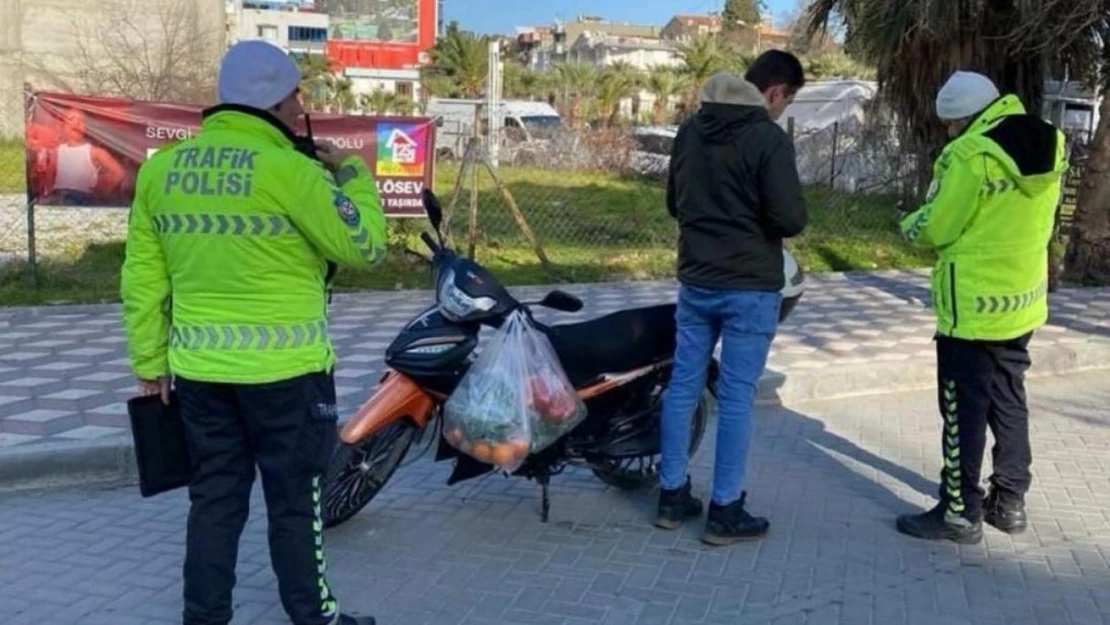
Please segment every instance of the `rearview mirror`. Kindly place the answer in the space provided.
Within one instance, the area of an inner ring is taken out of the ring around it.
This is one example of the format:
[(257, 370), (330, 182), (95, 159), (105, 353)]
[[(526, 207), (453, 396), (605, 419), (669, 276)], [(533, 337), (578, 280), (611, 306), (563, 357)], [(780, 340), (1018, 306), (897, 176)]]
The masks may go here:
[(581, 299), (571, 294), (559, 290), (555, 290), (550, 292), (541, 300), (540, 305), (547, 308), (564, 312), (572, 313), (577, 312), (583, 308), (583, 303)]
[(443, 211), (438, 198), (430, 188), (425, 187), (422, 193), (422, 198), (425, 211), (431, 224), (436, 232), (439, 233), (443, 218)]

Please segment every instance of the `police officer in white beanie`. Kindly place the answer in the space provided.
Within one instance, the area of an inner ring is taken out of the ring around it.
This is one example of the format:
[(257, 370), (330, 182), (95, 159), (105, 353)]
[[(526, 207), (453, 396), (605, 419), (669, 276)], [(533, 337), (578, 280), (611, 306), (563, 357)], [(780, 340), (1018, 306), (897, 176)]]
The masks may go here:
[(244, 41), (229, 48), (218, 74), (219, 105), (205, 111), (198, 135), (160, 150), (142, 165), (131, 212), (121, 288), (129, 355), (143, 393), (169, 400), (172, 376), (193, 464), (184, 571), (184, 625), (228, 625), (233, 616), (232, 595), (239, 542), (247, 518), (255, 472), (260, 471), (268, 518), (270, 555), (283, 607), (294, 625), (373, 625), (375, 619), (342, 614), (325, 575), (320, 484), (338, 437), (334, 374), (335, 356), (327, 331), (325, 268), (331, 263), (367, 269), (384, 256), (386, 228), (375, 183), (362, 157), (316, 143), (316, 163), (292, 129), (304, 112), (299, 97), (300, 71), (283, 50), (264, 41)]
[[(932, 282), (932, 301), (937, 320), (938, 403), (943, 420), (939, 504), (928, 512), (899, 517), (897, 530), (914, 537), (968, 544), (981, 542), (984, 522), (1008, 534), (1023, 532), (1028, 524), (1023, 500), (1031, 485), (1029, 419), (1024, 379), (1031, 362), (1028, 346), (1034, 332), (1047, 321), (1047, 252), (1066, 167), (1064, 134), (1038, 116), (1028, 113), (1016, 95), (1001, 95), (989, 77), (958, 70), (937, 93), (936, 111), (952, 138), (937, 161), (925, 205), (902, 220), (902, 232), (916, 246), (934, 250), (939, 255)], [(995, 437), (990, 493), (986, 495), (979, 481), (988, 427)]]
[(963, 71), (956, 71), (938, 92), (935, 105), (937, 116), (946, 123), (950, 137), (954, 138), (967, 127), (973, 117), (983, 111), (1001, 96), (995, 84), (987, 77), (978, 73)]

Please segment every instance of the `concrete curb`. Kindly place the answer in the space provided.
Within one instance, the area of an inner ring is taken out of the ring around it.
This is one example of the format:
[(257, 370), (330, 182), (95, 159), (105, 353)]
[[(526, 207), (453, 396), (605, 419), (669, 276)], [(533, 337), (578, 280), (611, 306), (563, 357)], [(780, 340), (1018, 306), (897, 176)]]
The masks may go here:
[[(0, 495), (17, 492), (80, 486), (125, 486), (138, 484), (131, 437), (118, 437), (109, 440), (86, 442), (32, 444), (0, 452)], [(867, 365), (784, 374), (769, 371), (761, 382), (757, 397), (758, 405), (794, 405), (809, 402), (932, 389), (935, 385), (935, 363), (930, 360), (896, 363), (871, 363)], [(1029, 374), (1030, 378), (1054, 377), (1089, 371), (1110, 370), (1110, 342), (1097, 341), (1033, 351), (1034, 364)]]
[(130, 437), (117, 437), (108, 440), (34, 444), (10, 449), (0, 453), (0, 495), (14, 492), (40, 490), (78, 486), (138, 484), (133, 444)]
[[(868, 363), (860, 366), (830, 367), (814, 371), (795, 372), (787, 375), (770, 370), (761, 382), (757, 396), (757, 405), (792, 404), (932, 389), (936, 386), (935, 358), (924, 361)], [(1033, 365), (1027, 375), (1029, 379), (1061, 376), (1089, 371), (1110, 369), (1110, 342), (1081, 342), (1073, 345), (1060, 344), (1044, 349), (1032, 348)]]
[[(0, 306), (0, 321), (45, 315), (86, 314), (117, 314), (122, 310), (119, 301), (105, 301), (98, 303), (71, 303), (43, 304), (28, 306)], [(673, 287), (677, 293), (679, 285), (675, 279), (658, 279), (660, 280), (591, 282), (579, 283), (558, 283), (514, 286), (509, 288), (510, 292), (527, 297), (542, 295), (553, 289), (560, 289), (570, 292), (581, 293), (596, 289), (623, 289), (632, 291), (661, 286)], [(930, 269), (923, 269), (814, 273), (807, 276), (807, 289), (818, 289), (823, 285), (842, 283), (856, 279), (877, 278), (904, 279), (911, 276), (926, 279), (930, 273)], [(403, 295), (431, 303), (435, 294), (433, 290), (424, 289), (359, 290), (336, 292), (333, 296), (333, 302), (358, 303), (378, 298)]]

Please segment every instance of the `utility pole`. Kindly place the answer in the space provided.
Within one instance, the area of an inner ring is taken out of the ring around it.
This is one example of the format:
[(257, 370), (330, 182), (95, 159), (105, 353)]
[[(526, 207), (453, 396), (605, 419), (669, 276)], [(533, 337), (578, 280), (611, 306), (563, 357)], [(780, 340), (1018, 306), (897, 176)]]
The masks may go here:
[(503, 66), (501, 56), (501, 40), (494, 40), (489, 45), (488, 73), (487, 80), (487, 107), (489, 157), (492, 165), (498, 168), (502, 134), (503, 118), (501, 110), (503, 90), (502, 82), (503, 74)]

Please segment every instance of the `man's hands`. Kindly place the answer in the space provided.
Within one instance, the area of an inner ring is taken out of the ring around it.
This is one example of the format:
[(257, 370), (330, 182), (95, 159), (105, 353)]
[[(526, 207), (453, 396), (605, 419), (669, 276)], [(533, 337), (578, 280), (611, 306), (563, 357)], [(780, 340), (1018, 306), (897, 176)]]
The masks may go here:
[(170, 401), (170, 394), (171, 380), (169, 376), (163, 376), (153, 380), (139, 380), (139, 389), (140, 395), (145, 396), (160, 395), (163, 404), (169, 405)]
[(337, 172), (343, 161), (356, 153), (352, 151), (338, 148), (329, 142), (319, 139), (315, 141), (315, 145), (319, 159), (333, 172)]

